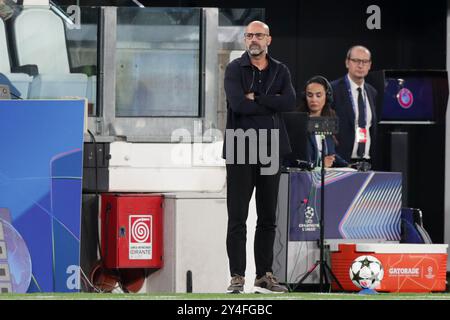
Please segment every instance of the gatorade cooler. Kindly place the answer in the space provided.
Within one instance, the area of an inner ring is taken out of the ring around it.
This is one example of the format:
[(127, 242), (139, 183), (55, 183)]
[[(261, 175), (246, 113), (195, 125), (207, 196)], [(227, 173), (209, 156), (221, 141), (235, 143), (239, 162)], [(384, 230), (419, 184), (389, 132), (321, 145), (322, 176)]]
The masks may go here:
[(161, 195), (151, 194), (102, 194), (101, 199), (101, 252), (104, 265), (108, 268), (161, 268), (163, 265), (163, 238), (162, 234), (163, 226), (162, 207), (163, 199)]
[[(384, 271), (384, 276), (379, 286), (375, 290), (383, 292), (421, 292), (444, 291), (446, 287), (447, 253), (448, 244), (407, 244), (391, 243), (387, 244), (371, 243), (362, 243), (358, 244), (332, 244), (330, 248), (331, 250), (331, 267), (333, 272), (345, 291), (360, 291), (361, 289), (354, 285), (351, 280), (349, 274), (350, 267), (355, 258), (364, 255), (370, 255), (376, 257), (382, 264)], [(339, 290), (338, 286), (334, 281), (331, 286), (335, 290)]]

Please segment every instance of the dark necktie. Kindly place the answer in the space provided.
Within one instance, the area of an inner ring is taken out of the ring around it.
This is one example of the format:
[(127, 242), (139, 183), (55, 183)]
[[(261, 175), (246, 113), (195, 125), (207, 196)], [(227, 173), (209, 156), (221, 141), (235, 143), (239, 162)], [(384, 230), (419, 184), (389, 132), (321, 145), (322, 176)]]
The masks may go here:
[[(361, 86), (357, 88), (358, 92), (358, 114), (359, 112), (358, 119), (358, 127), (361, 128), (365, 128), (366, 126), (366, 111), (365, 104), (363, 98)], [(364, 154), (365, 150), (365, 143), (361, 141), (358, 145), (357, 156), (360, 158), (362, 158)]]

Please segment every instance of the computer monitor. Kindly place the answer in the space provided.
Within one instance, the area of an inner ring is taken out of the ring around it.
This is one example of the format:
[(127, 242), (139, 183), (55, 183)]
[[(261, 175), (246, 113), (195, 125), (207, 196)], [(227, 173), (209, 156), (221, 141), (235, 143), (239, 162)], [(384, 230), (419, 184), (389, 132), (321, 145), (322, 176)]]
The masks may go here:
[(381, 73), (382, 76), (379, 82), (378, 93), (381, 97), (380, 102), (379, 119), (381, 124), (433, 124), (440, 119), (445, 112), (448, 96), (448, 87), (447, 72), (439, 70), (386, 70)]
[(308, 127), (308, 121), (309, 117), (306, 112), (286, 112), (281, 114), (282, 115), (286, 128), (292, 151), (289, 155), (285, 156), (285, 161), (295, 167), (297, 160), (305, 161), (309, 161), (307, 153), (307, 144), (309, 132), (307, 131)]
[(395, 78), (385, 78), (385, 92), (381, 117), (381, 121), (413, 122), (434, 123), (435, 119), (434, 110), (432, 79), (424, 77), (399, 77)]

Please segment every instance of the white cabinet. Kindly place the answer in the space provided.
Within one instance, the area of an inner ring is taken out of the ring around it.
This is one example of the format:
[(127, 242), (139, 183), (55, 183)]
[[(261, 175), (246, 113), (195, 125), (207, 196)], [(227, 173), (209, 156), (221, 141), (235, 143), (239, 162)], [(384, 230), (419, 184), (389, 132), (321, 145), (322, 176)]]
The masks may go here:
[[(196, 293), (225, 293), (230, 280), (228, 259), (226, 249), (227, 211), (226, 202), (226, 195), (222, 193), (178, 193), (174, 194), (165, 194), (164, 207), (164, 267), (153, 273), (147, 278), (146, 285), (147, 292), (187, 292), (187, 272), (192, 271), (192, 291)], [(246, 275), (247, 283), (245, 290), (252, 291), (255, 272), (253, 253), (253, 243), (256, 220), (255, 202), (252, 197), (247, 226), (247, 271)]]

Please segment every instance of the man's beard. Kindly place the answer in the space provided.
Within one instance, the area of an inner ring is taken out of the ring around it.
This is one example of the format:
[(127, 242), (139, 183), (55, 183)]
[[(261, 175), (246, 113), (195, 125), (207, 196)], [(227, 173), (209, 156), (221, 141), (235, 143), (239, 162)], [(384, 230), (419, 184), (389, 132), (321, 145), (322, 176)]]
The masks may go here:
[(265, 51), (259, 45), (255, 44), (251, 44), (247, 50), (250, 55), (255, 57), (260, 55)]

